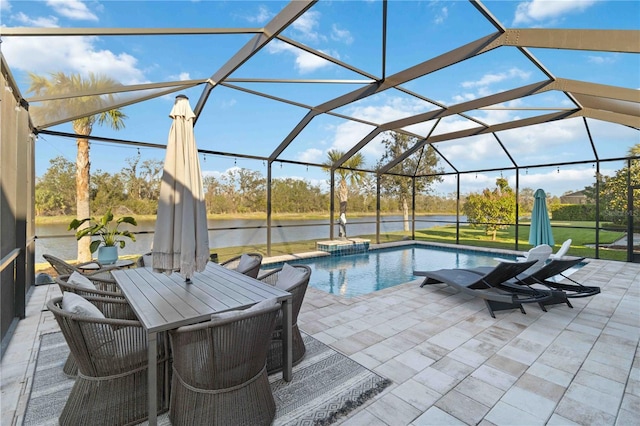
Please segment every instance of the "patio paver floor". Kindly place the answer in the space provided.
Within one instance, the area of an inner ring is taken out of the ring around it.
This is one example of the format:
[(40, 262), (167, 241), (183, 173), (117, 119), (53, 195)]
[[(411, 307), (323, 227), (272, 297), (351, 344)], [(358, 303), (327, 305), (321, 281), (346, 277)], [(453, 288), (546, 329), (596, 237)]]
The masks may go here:
[[(546, 314), (534, 305), (526, 306), (526, 316), (517, 311), (501, 311), (491, 318), (482, 300), (466, 297), (443, 285), (419, 287), (419, 279), (364, 296), (347, 300), (309, 287), (298, 322), (301, 329), (367, 367), (392, 380), (390, 387), (338, 423), (345, 425), (400, 425), (473, 424), (488, 425), (543, 424), (622, 425), (639, 424), (640, 400), (640, 264), (589, 259), (589, 263), (571, 276), (579, 282), (601, 286), (602, 293), (590, 298), (572, 299), (573, 310), (564, 305), (549, 306)], [(2, 425), (20, 425), (26, 408), (39, 342), (39, 335), (58, 329), (51, 314), (44, 309), (47, 300), (60, 294), (56, 285), (35, 286), (28, 298), (27, 317), (18, 323), (1, 362)]]

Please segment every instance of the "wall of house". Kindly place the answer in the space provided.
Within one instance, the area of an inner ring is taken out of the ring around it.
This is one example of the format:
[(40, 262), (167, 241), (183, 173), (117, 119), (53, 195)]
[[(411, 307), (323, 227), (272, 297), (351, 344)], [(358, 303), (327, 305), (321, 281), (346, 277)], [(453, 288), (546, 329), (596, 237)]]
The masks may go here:
[(34, 282), (34, 249), (35, 245), (34, 192), (35, 171), (34, 150), (34, 137), (31, 131), (27, 105), (22, 99), (3, 57), (1, 57), (0, 91), (0, 178), (0, 329), (2, 340), (2, 354), (10, 337), (12, 328), (20, 318), (24, 318), (27, 294)]

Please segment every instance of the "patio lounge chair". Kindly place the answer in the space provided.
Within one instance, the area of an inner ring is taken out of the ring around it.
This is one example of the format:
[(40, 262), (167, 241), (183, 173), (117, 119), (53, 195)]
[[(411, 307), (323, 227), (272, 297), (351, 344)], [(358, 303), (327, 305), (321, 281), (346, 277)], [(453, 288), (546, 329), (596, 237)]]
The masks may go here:
[[(552, 252), (552, 247), (546, 244), (541, 244), (531, 249), (522, 256), (516, 257), (516, 262), (521, 262), (534, 261), (534, 264), (525, 272), (530, 274), (543, 267), (545, 263), (549, 258)], [(500, 262), (513, 262), (508, 259), (498, 258), (493, 258)]]
[(502, 285), (507, 281), (515, 277), (533, 265), (534, 261), (528, 262), (502, 262), (485, 274), (463, 269), (444, 269), (433, 271), (413, 271), (414, 276), (424, 276), (425, 278), (421, 286), (432, 284), (446, 284), (466, 294), (483, 299), (492, 317), (495, 318), (495, 311), (511, 309), (519, 309), (523, 314), (527, 314), (522, 305), (526, 303), (538, 303), (554, 297), (556, 292), (548, 290), (538, 290), (523, 286), (519, 288)]
[[(148, 364), (146, 331), (139, 321), (106, 318), (98, 307), (116, 303), (115, 299), (86, 298), (67, 292), (64, 296), (51, 299), (47, 304), (48, 309), (52, 312), (78, 365), (79, 372), (59, 418), (59, 425), (99, 425), (136, 424), (148, 418), (147, 368)], [(160, 334), (158, 341), (158, 412), (164, 412), (168, 409), (167, 396), (164, 391), (168, 365), (168, 342), (165, 334)]]
[[(71, 264), (61, 259), (49, 254), (43, 254), (43, 258), (49, 262), (58, 275), (71, 275), (74, 271), (87, 276), (95, 276), (103, 278), (110, 278), (109, 271), (119, 269), (119, 267), (115, 265), (104, 265), (96, 260), (94, 260), (77, 264)], [(93, 269), (83, 269), (84, 266), (91, 266)]]
[[(566, 258), (561, 259), (553, 259), (545, 264), (539, 269), (530, 274), (528, 270), (509, 280), (502, 284), (509, 287), (518, 289), (524, 286), (531, 288), (536, 285), (543, 286), (548, 289), (554, 291), (554, 296), (546, 300), (539, 302), (540, 308), (546, 311), (545, 306), (562, 303), (566, 303), (570, 308), (574, 308), (568, 299), (593, 296), (601, 292), (600, 287), (583, 285), (563, 274), (566, 271), (584, 260), (584, 258)], [(490, 267), (479, 267), (467, 270), (483, 276), (493, 268)], [(552, 278), (560, 276), (567, 280), (571, 281), (573, 284), (557, 282)]]
[(225, 312), (212, 315), (211, 321), (178, 328), (169, 332), (173, 353), (173, 374), (169, 415), (172, 425), (270, 425), (275, 416), (275, 402), (269, 383), (266, 367), (267, 354), (277, 314), (280, 310), (280, 304), (274, 299), (268, 299), (246, 310)]
[[(290, 265), (285, 263), (282, 267), (268, 272), (260, 277), (259, 280), (270, 285), (275, 286), (292, 294), (292, 349), (293, 355), (292, 360), (294, 366), (303, 359), (306, 349), (297, 323), (297, 319), (302, 305), (311, 274), (311, 268), (306, 265)], [(282, 352), (283, 348), (282, 335), (283, 328), (282, 317), (282, 313), (279, 312), (277, 318), (272, 340), (267, 361), (267, 368), (269, 375), (282, 370)]]
[[(600, 287), (594, 286), (585, 286), (562, 273), (566, 271), (584, 260), (584, 258), (571, 258), (569, 259), (554, 259), (546, 264), (539, 270), (527, 276), (522, 276), (515, 277), (521, 282), (530, 286), (537, 284), (541, 284), (548, 288), (561, 291), (566, 294), (566, 298), (577, 298), (593, 296), (601, 292)], [(552, 278), (559, 275), (573, 284), (558, 282), (554, 281)]]
[(566, 239), (568, 240), (564, 241), (560, 248), (555, 254), (551, 254), (550, 257), (552, 259), (562, 259), (568, 251), (570, 247), (572, 240), (573, 239)]
[(260, 269), (261, 263), (263, 258), (261, 254), (257, 253), (248, 253), (238, 256), (234, 257), (226, 261), (221, 263), (221, 265), (229, 269), (235, 270), (253, 278), (256, 278)]

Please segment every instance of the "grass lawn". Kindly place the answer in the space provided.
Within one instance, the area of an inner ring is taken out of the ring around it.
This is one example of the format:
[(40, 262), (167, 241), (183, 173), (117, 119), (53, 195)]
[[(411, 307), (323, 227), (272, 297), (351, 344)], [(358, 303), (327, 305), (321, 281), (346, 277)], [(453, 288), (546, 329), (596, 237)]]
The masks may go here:
[[(571, 238), (572, 242), (569, 254), (573, 256), (590, 257), (595, 258), (595, 248), (587, 246), (595, 243), (594, 222), (552, 222), (555, 243), (554, 252), (558, 250), (566, 239)], [(515, 250), (515, 226), (499, 231), (494, 242), (480, 227), (475, 229), (467, 226), (460, 226), (460, 244), (481, 247)], [(419, 241), (427, 241), (456, 244), (456, 227), (452, 225), (445, 225), (416, 231), (415, 239)], [(271, 255), (275, 256), (316, 250), (314, 241), (296, 241), (272, 244)], [(231, 247), (220, 249), (215, 249), (220, 262), (244, 252), (255, 251), (266, 255), (266, 245), (256, 245), (252, 246)], [(626, 261), (626, 250), (609, 250), (601, 248), (598, 255), (604, 259)], [(532, 247), (528, 242), (529, 226), (520, 224), (518, 239), (519, 243), (518, 250), (527, 251)], [(599, 236), (601, 244), (610, 244), (623, 237), (626, 233), (601, 230)], [(400, 231), (380, 235), (380, 243), (399, 241), (411, 235)], [(369, 239), (375, 243), (375, 235), (360, 235), (355, 237)]]

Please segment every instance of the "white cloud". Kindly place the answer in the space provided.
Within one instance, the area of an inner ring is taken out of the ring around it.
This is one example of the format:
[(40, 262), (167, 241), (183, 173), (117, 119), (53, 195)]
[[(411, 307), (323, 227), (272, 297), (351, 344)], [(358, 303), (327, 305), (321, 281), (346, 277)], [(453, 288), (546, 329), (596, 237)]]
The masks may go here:
[[(460, 142), (450, 141), (444, 142), (436, 145), (438, 149), (444, 157), (450, 160), (455, 160), (454, 165), (457, 163), (478, 162), (490, 156), (495, 155), (495, 149), (496, 145), (495, 138), (491, 135), (481, 135), (473, 139), (473, 143), (470, 143), (465, 139), (460, 140)], [(450, 123), (446, 129), (439, 129), (441, 133), (448, 133), (463, 125), (462, 120), (458, 120)]]
[[(535, 169), (530, 169), (521, 173), (520, 178), (520, 187), (524, 188), (528, 187), (533, 189), (542, 188), (549, 194), (559, 196), (568, 191), (577, 190), (581, 190), (585, 187), (594, 183), (595, 179), (594, 174), (594, 170), (590, 168), (573, 168), (570, 166), (564, 166), (557, 170), (551, 170), (547, 169), (543, 172), (536, 172)], [(509, 184), (515, 188), (515, 177), (509, 177)]]
[[(594, 170), (589, 167), (577, 168), (566, 166), (560, 168), (560, 173), (555, 169), (548, 169), (537, 171), (535, 169), (521, 170), (519, 184), (520, 189), (527, 188), (537, 189), (542, 187), (550, 196), (559, 196), (568, 191), (581, 190), (585, 187), (594, 183)], [(490, 173), (462, 173), (460, 177), (461, 192), (465, 194), (480, 192), (486, 188), (495, 188), (496, 174)], [(442, 182), (437, 185), (437, 192), (443, 194), (455, 193), (457, 185), (456, 175), (445, 175)], [(514, 172), (510, 171), (505, 174), (511, 188), (515, 188), (515, 177)]]
[(316, 41), (323, 40), (327, 38), (316, 31), (319, 26), (320, 12), (312, 10), (309, 10), (292, 23), (292, 28), (300, 33), (299, 37), (308, 41)]
[(11, 10), (11, 5), (9, 0), (0, 0), (0, 11), (2, 11), (7, 12)]
[(266, 6), (260, 5), (256, 15), (250, 16), (246, 16), (245, 18), (248, 22), (262, 24), (266, 22), (271, 19), (274, 15)]
[(462, 93), (464, 94), (454, 95), (452, 99), (456, 104), (461, 103), (476, 99), (477, 97), (475, 94), (471, 93)]
[(108, 50), (101, 50), (96, 47), (98, 41), (98, 37), (10, 37), (2, 42), (3, 53), (12, 68), (32, 72), (36, 72), (42, 75), (53, 72), (79, 73), (86, 76), (89, 72), (106, 75), (124, 84), (137, 84), (145, 81), (143, 73), (137, 66), (137, 59), (127, 53), (115, 53)]
[(311, 148), (302, 152), (297, 155), (297, 160), (302, 162), (317, 163), (322, 163), (325, 159), (325, 155), (323, 151), (315, 148)]
[(598, 65), (607, 64), (612, 64), (616, 62), (616, 58), (611, 56), (598, 56), (590, 55), (587, 57), (589, 63)]
[(519, 3), (516, 9), (513, 24), (525, 24), (534, 22), (551, 21), (557, 19), (566, 14), (581, 12), (595, 4), (597, 0), (533, 0), (531, 1)]
[(331, 65), (331, 62), (291, 45), (277, 40), (272, 40), (267, 46), (267, 51), (272, 54), (285, 53), (291, 53), (295, 58), (295, 68), (302, 74), (310, 73), (324, 67)]
[(445, 21), (448, 16), (448, 8), (446, 7), (442, 7), (439, 11), (439, 12), (435, 14), (433, 21), (436, 24), (441, 24)]
[(83, 2), (76, 0), (67, 0), (63, 1), (57, 0), (48, 0), (46, 4), (55, 10), (58, 14), (70, 19), (77, 20), (85, 20), (98, 21), (98, 17), (90, 11)]
[(191, 79), (189, 72), (181, 72), (180, 74), (176, 75), (171, 75), (167, 77), (171, 80), (183, 81), (186, 81)]
[(506, 80), (511, 79), (517, 78), (521, 80), (526, 80), (530, 77), (531, 73), (530, 72), (526, 72), (518, 68), (512, 68), (507, 71), (495, 74), (493, 73), (489, 73), (482, 76), (479, 80), (473, 81), (466, 81), (461, 83), (462, 87), (467, 88), (480, 87), (484, 87), (498, 83)]
[(333, 24), (332, 27), (331, 36), (332, 40), (336, 41), (340, 41), (348, 45), (353, 43), (354, 39), (349, 30), (344, 29), (340, 29), (337, 24)]
[(31, 18), (25, 14), (20, 12), (10, 17), (15, 21), (25, 26), (30, 26), (50, 28), (54, 28), (58, 27), (58, 18), (54, 16)]

